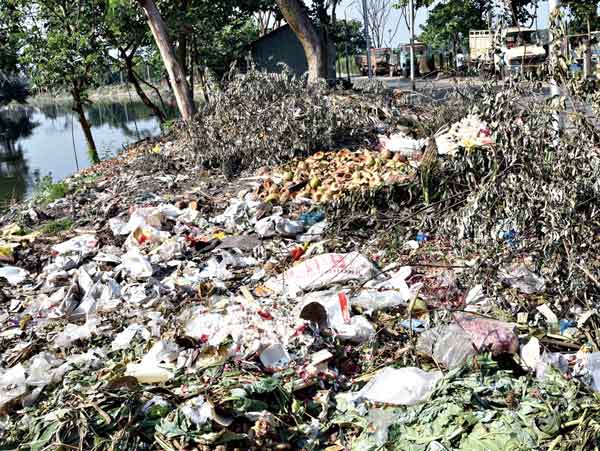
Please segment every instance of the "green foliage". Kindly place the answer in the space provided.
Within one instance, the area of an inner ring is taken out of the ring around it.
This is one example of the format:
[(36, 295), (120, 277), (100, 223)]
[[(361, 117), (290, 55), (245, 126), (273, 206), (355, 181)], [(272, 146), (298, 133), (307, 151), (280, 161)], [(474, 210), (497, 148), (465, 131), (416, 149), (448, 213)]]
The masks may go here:
[(579, 33), (588, 31), (588, 21), (592, 31), (600, 29), (600, 16), (598, 13), (598, 0), (565, 0), (561, 3), (567, 7), (572, 18), (569, 24), (570, 32), (579, 32)]
[(338, 52), (343, 52), (345, 48), (346, 42), (348, 46), (348, 53), (353, 54), (360, 53), (364, 51), (366, 47), (366, 43), (363, 30), (363, 26), (361, 22), (357, 20), (338, 20), (332, 28), (332, 37), (333, 41), (337, 46)]
[(0, 3), (0, 77), (11, 75), (15, 75), (18, 71), (18, 53), (21, 47), (25, 33), (23, 25), (23, 16), (21, 11), (18, 7), (18, 0), (2, 0)]
[(0, 106), (4, 106), (14, 101), (20, 103), (25, 103), (27, 98), (29, 95), (29, 89), (26, 82), (16, 77), (3, 77), (0, 73)]
[(466, 45), (470, 30), (486, 28), (485, 13), (488, 9), (487, 0), (448, 0), (437, 4), (430, 12), (426, 23), (423, 27), (423, 31), (420, 36), (420, 40), (435, 48), (447, 48), (449, 44), (454, 47), (458, 47), (462, 45)]
[(44, 204), (48, 204), (58, 199), (65, 197), (69, 190), (69, 185), (65, 182), (61, 182), (53, 183), (52, 176), (48, 175), (40, 178), (36, 183), (34, 187), (34, 201)]
[(74, 224), (73, 220), (69, 218), (62, 218), (57, 220), (51, 221), (44, 225), (40, 230), (44, 235), (55, 235), (61, 232), (70, 230)]
[(71, 91), (77, 90), (83, 95), (86, 89), (97, 84), (99, 77), (106, 67), (106, 50), (101, 39), (106, 2), (98, 0), (77, 0), (73, 2), (66, 2), (62, 0), (39, 0), (22, 6), (32, 24), (27, 35), (23, 58), (27, 64), (35, 86), (39, 89), (53, 90), (59, 88), (65, 88)]

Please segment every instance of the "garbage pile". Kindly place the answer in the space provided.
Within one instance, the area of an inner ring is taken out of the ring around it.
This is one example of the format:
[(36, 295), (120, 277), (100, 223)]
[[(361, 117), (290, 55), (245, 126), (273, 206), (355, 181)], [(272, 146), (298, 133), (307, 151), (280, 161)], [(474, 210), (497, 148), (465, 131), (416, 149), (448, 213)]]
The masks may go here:
[[(366, 149), (316, 154), (225, 185), (214, 185), (211, 173), (201, 182), (195, 176), (201, 168), (180, 166), (173, 143), (153, 143), (129, 163), (132, 172), (109, 168), (69, 181), (76, 186), (68, 196), (43, 207), (32, 203), (5, 215), (0, 233), (0, 316), (0, 444), (13, 449), (231, 449), (382, 450), (596, 449), (600, 444), (600, 353), (595, 339), (600, 320), (593, 300), (586, 306), (564, 303), (552, 288), (554, 281), (523, 251), (519, 258), (508, 258), (520, 235), (507, 233), (498, 238), (505, 251), (492, 276), (483, 271), (479, 255), (450, 247), (434, 230), (423, 230), (390, 247), (388, 233), (373, 229), (367, 234), (332, 235), (334, 223), (321, 204), (358, 186), (345, 171), (371, 171), (371, 178), (392, 174), (416, 178), (420, 156), (430, 144), (397, 129)], [(440, 154), (456, 163), (462, 152), (493, 153), (496, 142), (481, 119), (472, 118), (449, 128), (459, 136), (473, 132), (486, 139), (476, 143), (460, 141), (457, 155)], [(9, 222), (62, 214), (72, 214), (75, 226), (55, 234)], [(465, 286), (466, 275), (480, 271), (487, 275), (483, 282)], [(163, 175), (147, 174), (146, 167), (163, 168)], [(131, 196), (116, 199), (121, 187)]]

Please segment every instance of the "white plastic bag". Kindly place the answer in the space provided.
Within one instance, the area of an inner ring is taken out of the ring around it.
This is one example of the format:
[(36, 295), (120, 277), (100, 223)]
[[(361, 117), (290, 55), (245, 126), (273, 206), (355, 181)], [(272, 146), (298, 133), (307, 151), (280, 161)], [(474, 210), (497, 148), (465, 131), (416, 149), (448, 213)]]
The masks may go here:
[(396, 368), (386, 367), (378, 372), (377, 375), (358, 392), (359, 398), (364, 398), (374, 402), (396, 405), (405, 405), (410, 406), (427, 399), (434, 389), (437, 382), (443, 378), (443, 374), (439, 371), (427, 372), (415, 367)]
[(52, 247), (53, 252), (58, 255), (69, 254), (78, 254), (84, 256), (89, 255), (96, 251), (98, 244), (95, 235), (82, 235), (73, 238), (65, 242), (56, 245)]
[(122, 265), (129, 273), (132, 277), (139, 278), (147, 278), (151, 277), (153, 273), (153, 269), (150, 261), (139, 252), (135, 250), (131, 250), (122, 257)]
[(26, 279), (29, 274), (26, 270), (17, 267), (11, 266), (5, 266), (0, 268), (0, 278), (4, 278), (12, 285), (17, 285), (21, 283)]

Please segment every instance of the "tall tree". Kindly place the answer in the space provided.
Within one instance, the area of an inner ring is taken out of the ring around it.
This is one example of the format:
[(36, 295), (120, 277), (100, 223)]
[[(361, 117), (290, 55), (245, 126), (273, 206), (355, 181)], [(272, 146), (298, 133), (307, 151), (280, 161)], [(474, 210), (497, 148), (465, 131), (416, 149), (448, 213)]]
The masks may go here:
[(142, 82), (156, 91), (160, 99), (160, 92), (149, 84), (135, 69), (135, 61), (143, 49), (152, 44), (145, 18), (139, 7), (127, 1), (113, 0), (105, 16), (105, 38), (109, 48), (117, 50), (118, 54), (117, 60), (126, 74), (128, 82), (132, 84), (139, 98), (154, 115), (163, 123), (166, 119), (166, 115), (156, 103), (147, 95), (142, 86)]
[(22, 5), (27, 13), (29, 24), (24, 56), (35, 86), (40, 89), (48, 89), (67, 88), (71, 94), (73, 101), (73, 110), (77, 115), (87, 142), (89, 158), (94, 163), (99, 161), (98, 153), (89, 122), (86, 116), (84, 107), (88, 103), (87, 90), (98, 83), (98, 75), (105, 72), (107, 58), (104, 45), (101, 39), (103, 23), (102, 18), (105, 12), (106, 2), (101, 0), (38, 0), (34, 3), (23, 1)]
[[(392, 14), (394, 8), (394, 4), (387, 0), (367, 0), (366, 5), (366, 14), (369, 32), (371, 37), (373, 46), (379, 48), (386, 46), (391, 46), (399, 30), (400, 19), (396, 21), (394, 26)], [(363, 8), (363, 2), (358, 2), (356, 9), (360, 17), (365, 17), (365, 11)]]
[(151, 31), (162, 58), (164, 64), (168, 74), (169, 78), (181, 116), (186, 121), (191, 121), (196, 111), (196, 107), (193, 98), (192, 92), (186, 78), (185, 71), (177, 59), (164, 21), (154, 1), (152, 0), (138, 0), (138, 3), (142, 8), (145, 14)]
[(332, 27), (332, 38), (338, 49), (346, 43), (348, 46), (348, 51), (352, 54), (358, 53), (366, 48), (366, 42), (363, 29), (363, 25), (360, 21), (351, 19), (347, 20), (343, 19), (337, 21), (334, 27)]
[(286, 21), (294, 32), (303, 46), (308, 64), (308, 78), (309, 82), (314, 82), (320, 79), (326, 79), (328, 75), (327, 56), (327, 50), (319, 33), (311, 20), (307, 11), (306, 6), (302, 0), (276, 0), (282, 14)]
[(455, 56), (459, 47), (465, 45), (471, 29), (484, 29), (488, 26), (485, 20), (485, 14), (489, 8), (486, 0), (448, 0), (437, 3), (430, 12), (427, 20), (424, 26), (420, 39), (432, 47), (437, 48), (445, 48), (450, 43)]
[(0, 75), (8, 76), (15, 75), (18, 71), (18, 52), (22, 45), (25, 32), (22, 12), (18, 7), (18, 3), (14, 0), (2, 0), (0, 3)]
[(600, 16), (598, 12), (599, 4), (597, 0), (564, 0), (564, 5), (568, 7), (571, 18), (569, 28), (579, 33), (585, 33), (600, 29)]

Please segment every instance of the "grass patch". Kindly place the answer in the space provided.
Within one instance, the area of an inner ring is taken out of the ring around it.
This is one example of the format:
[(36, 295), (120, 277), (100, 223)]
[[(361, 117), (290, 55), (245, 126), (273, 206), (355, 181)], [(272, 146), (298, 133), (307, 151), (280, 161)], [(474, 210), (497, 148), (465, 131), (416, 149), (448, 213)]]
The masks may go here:
[(69, 193), (69, 185), (64, 181), (53, 183), (51, 176), (44, 176), (36, 183), (35, 188), (34, 200), (45, 205), (64, 197)]
[(40, 230), (43, 234), (48, 235), (54, 235), (66, 231), (70, 230), (74, 225), (74, 221), (69, 218), (62, 218), (46, 223)]

